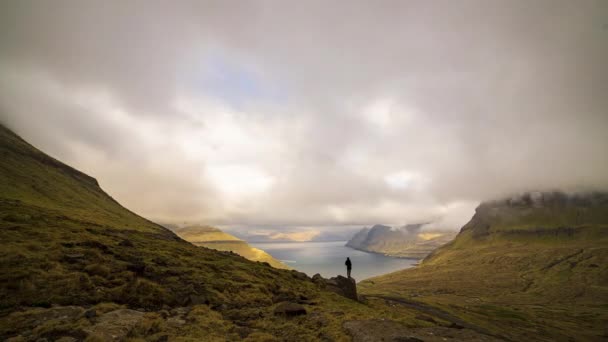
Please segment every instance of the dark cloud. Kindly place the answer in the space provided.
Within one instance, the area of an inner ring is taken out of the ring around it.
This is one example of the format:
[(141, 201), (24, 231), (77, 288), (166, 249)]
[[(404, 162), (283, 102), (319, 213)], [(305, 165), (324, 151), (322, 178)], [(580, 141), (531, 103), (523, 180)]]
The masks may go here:
[(121, 201), (147, 217), (168, 220), (196, 220), (229, 225), (309, 227), (383, 223), (393, 225), (432, 220), (456, 227), (480, 200), (527, 189), (608, 189), (608, 67), (608, 3), (601, 1), (477, 1), (218, 2), (106, 1), (4, 1), (0, 7), (0, 108), (3, 121), (42, 148), (92, 174)]

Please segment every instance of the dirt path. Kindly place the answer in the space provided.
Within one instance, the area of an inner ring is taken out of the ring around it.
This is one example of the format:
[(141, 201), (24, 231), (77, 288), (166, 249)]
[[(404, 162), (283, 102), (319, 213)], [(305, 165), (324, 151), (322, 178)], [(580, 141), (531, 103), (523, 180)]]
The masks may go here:
[(478, 333), (494, 337), (500, 339), (509, 341), (509, 339), (503, 336), (497, 335), (483, 328), (471, 324), (455, 316), (448, 312), (424, 303), (397, 297), (378, 295), (364, 295), (364, 297), (371, 298), (378, 298), (386, 301), (393, 302), (399, 305), (405, 306), (407, 307), (441, 319), (452, 323), (458, 326), (478, 332)]

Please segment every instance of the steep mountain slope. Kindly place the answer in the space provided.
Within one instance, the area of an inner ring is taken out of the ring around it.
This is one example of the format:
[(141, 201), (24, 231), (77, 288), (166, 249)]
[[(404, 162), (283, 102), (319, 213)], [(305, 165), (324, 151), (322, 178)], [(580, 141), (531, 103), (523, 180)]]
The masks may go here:
[(198, 225), (190, 225), (181, 227), (173, 225), (165, 225), (183, 239), (195, 245), (221, 251), (233, 252), (246, 258), (253, 261), (265, 262), (269, 263), (272, 267), (283, 269), (289, 269), (289, 267), (262, 250), (251, 246), (246, 242), (217, 228), (208, 226)]
[(455, 240), (441, 248), (425, 259), (420, 267), (371, 279), (363, 284), (363, 293), (370, 295), (392, 296), (430, 303), (503, 336), (516, 340), (595, 340), (608, 337), (605, 324), (608, 319), (608, 203), (607, 193), (567, 194), (557, 192), (543, 193), (536, 192), (481, 204), (470, 222), (465, 225)]
[[(300, 272), (277, 269), (233, 254), (195, 246), (166, 229), (128, 211), (104, 192), (94, 179), (40, 152), (0, 124), (0, 339), (14, 341), (75, 340), (98, 341), (223, 341), (227, 340), (276, 341), (347, 340), (359, 333), (360, 323), (381, 319), (394, 329), (393, 337), (427, 334), (462, 336), (480, 335), (473, 330), (464, 332), (444, 326), (450, 323), (439, 319), (432, 323), (412, 309), (388, 307), (383, 300), (370, 299), (365, 305), (328, 291)], [(376, 336), (386, 331), (364, 332)]]
[(396, 257), (412, 258), (421, 259), (425, 257), (437, 248), (449, 242), (456, 236), (456, 232), (436, 230), (421, 230), (423, 224), (414, 224), (394, 229), (388, 226), (380, 225), (375, 225), (371, 228), (364, 228), (353, 236), (353, 238), (347, 242), (346, 246), (356, 249), (364, 251), (383, 254)]

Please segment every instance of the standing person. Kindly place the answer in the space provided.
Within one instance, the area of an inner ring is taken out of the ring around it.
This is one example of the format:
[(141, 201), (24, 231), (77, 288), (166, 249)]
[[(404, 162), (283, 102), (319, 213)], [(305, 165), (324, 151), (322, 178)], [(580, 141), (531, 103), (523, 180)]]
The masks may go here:
[(352, 264), (348, 256), (345, 263), (345, 264), (347, 268), (347, 277), (350, 278), (351, 278), (351, 274)]

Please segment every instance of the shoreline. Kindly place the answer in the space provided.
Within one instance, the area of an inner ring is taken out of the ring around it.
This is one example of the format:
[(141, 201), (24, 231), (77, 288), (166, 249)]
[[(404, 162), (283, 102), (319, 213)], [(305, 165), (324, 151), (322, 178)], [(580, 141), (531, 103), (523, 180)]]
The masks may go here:
[(387, 257), (389, 257), (399, 259), (417, 260), (419, 261), (418, 265), (428, 254), (423, 257), (405, 256), (401, 256), (393, 255), (385, 253), (367, 250), (354, 247), (347, 245), (344, 246), (346, 247), (363, 252), (380, 255)]

